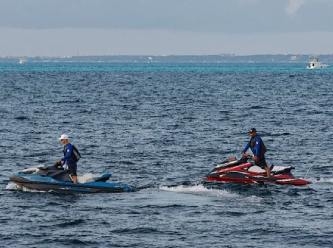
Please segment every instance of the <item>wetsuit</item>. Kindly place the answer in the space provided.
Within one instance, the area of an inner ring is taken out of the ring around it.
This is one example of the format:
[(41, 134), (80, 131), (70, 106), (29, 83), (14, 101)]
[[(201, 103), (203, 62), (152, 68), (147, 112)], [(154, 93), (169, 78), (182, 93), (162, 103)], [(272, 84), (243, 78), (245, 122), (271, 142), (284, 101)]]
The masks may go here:
[(64, 151), (63, 149), (64, 156), (61, 161), (62, 161), (65, 168), (67, 164), (67, 168), (71, 176), (77, 176), (77, 164), (73, 150), (74, 149), (72, 144), (69, 143), (64, 146)]
[(243, 154), (244, 153), (250, 148), (254, 156), (256, 156), (259, 160), (255, 162), (256, 165), (264, 169), (267, 167), (267, 162), (266, 164), (264, 153), (265, 155), (266, 149), (262, 140), (260, 136), (259, 135), (255, 135), (257, 136), (252, 137), (246, 146), (243, 150)]

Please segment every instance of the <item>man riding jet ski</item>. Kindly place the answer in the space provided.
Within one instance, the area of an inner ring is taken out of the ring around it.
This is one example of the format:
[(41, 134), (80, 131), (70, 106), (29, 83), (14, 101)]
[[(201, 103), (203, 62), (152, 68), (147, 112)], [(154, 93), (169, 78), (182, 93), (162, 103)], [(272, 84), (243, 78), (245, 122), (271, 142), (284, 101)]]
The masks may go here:
[(291, 171), (295, 167), (287, 166), (289, 167), (277, 166), (270, 166), (270, 177), (266, 177), (266, 170), (261, 168), (253, 163), (254, 162), (250, 160), (251, 156), (244, 156), (238, 160), (235, 158), (230, 158), (220, 164), (216, 165), (214, 169), (202, 180), (206, 183), (227, 183), (250, 184), (261, 184), (268, 183), (273, 184), (286, 185), (303, 186), (311, 183), (311, 182), (302, 178), (296, 178), (292, 175)]
[[(242, 151), (242, 158), (239, 160), (232, 158), (218, 165), (205, 177), (204, 182), (223, 183), (253, 184), (257, 183), (261, 184), (265, 183), (282, 184), (288, 184), (297, 186), (308, 185), (310, 182), (304, 179), (294, 177), (291, 173), (292, 167), (270, 166), (266, 163), (265, 156), (266, 148), (261, 138), (257, 133), (256, 128), (252, 128), (248, 131), (248, 135), (251, 137), (250, 140)], [(246, 154), (246, 150), (251, 149), (253, 156)]]
[(242, 156), (246, 156), (246, 151), (250, 148), (253, 154), (253, 160), (255, 164), (266, 171), (266, 176), (270, 178), (270, 168), (267, 164), (265, 159), (266, 147), (260, 136), (258, 135), (256, 129), (252, 128), (248, 131), (248, 135), (251, 137), (250, 140), (245, 147), (242, 152)]
[(126, 184), (118, 182), (106, 182), (111, 176), (111, 174), (107, 173), (97, 177), (92, 178), (88, 181), (82, 182), (80, 184), (80, 177), (78, 177), (78, 183), (73, 183), (69, 170), (64, 170), (63, 168), (56, 165), (47, 167), (29, 168), (19, 172), (10, 177), (10, 181), (14, 182), (19, 188), (25, 187), (25, 188), (34, 190), (43, 191), (49, 191), (65, 193), (73, 192), (82, 193), (109, 193), (128, 192), (132, 192), (136, 190), (135, 188)]
[(110, 178), (111, 174), (105, 174), (98, 177), (92, 178), (88, 181), (80, 182), (77, 175), (77, 163), (81, 156), (77, 148), (69, 142), (69, 136), (63, 133), (59, 139), (64, 146), (63, 152), (64, 156), (60, 161), (58, 161), (52, 166), (47, 167), (31, 168), (26, 169), (10, 177), (10, 180), (16, 184), (20, 188), (24, 187), (30, 189), (42, 191), (71, 192), (91, 193), (104, 192), (128, 192), (135, 191), (135, 188), (126, 184), (117, 182), (105, 182)]

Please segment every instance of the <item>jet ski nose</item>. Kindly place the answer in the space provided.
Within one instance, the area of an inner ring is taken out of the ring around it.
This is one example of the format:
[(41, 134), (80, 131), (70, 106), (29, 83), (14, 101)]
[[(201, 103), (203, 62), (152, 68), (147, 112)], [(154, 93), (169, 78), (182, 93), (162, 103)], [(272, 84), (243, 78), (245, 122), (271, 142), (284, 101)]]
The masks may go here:
[(110, 179), (108, 178), (110, 178), (112, 174), (111, 173), (108, 173), (104, 174), (101, 176), (95, 179), (96, 182), (104, 182), (108, 180)]

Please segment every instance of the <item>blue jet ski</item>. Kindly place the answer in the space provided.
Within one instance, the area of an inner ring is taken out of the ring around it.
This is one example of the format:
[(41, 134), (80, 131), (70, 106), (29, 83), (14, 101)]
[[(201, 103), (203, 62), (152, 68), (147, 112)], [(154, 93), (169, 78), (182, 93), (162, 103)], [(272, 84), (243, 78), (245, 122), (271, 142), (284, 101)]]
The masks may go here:
[(40, 191), (49, 191), (61, 193), (110, 193), (131, 192), (136, 191), (136, 188), (120, 182), (106, 182), (112, 175), (108, 173), (102, 175), (98, 177), (90, 178), (90, 180), (86, 182), (80, 182), (76, 184), (73, 183), (67, 171), (54, 166), (47, 167), (29, 168), (19, 172), (10, 177), (10, 181), (14, 182), (19, 188), (24, 187), (28, 189)]

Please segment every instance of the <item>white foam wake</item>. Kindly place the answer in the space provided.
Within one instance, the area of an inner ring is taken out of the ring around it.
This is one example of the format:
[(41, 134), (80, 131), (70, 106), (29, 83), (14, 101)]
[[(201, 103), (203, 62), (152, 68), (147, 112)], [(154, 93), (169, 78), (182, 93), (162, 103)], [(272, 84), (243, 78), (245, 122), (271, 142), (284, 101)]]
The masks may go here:
[(6, 186), (6, 190), (17, 190), (18, 188), (18, 186), (13, 182), (9, 182)]
[(182, 193), (193, 194), (202, 195), (206, 195), (222, 197), (229, 197), (233, 198), (234, 197), (238, 197), (239, 195), (235, 193), (231, 193), (225, 190), (213, 189), (209, 189), (200, 184), (192, 186), (186, 186), (182, 185), (174, 186), (168, 187), (170, 186), (160, 186), (160, 190), (173, 192)]
[(320, 179), (316, 179), (312, 180), (312, 182), (316, 182), (316, 181), (320, 183), (333, 183), (333, 178), (318, 178)]
[(93, 180), (99, 176), (92, 173), (86, 173), (82, 175), (78, 175), (78, 182), (81, 183), (85, 183), (95, 181)]
[(23, 186), (20, 186), (16, 184), (13, 182), (9, 182), (6, 187), (6, 190), (17, 190), (25, 192), (45, 192), (43, 191), (35, 190), (27, 188)]

